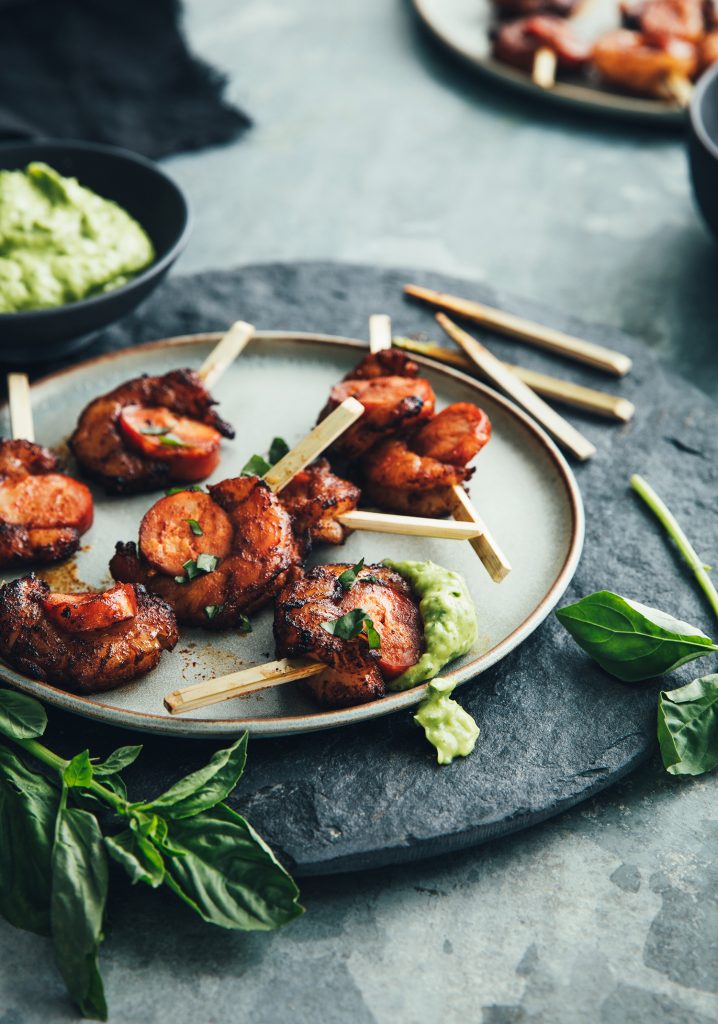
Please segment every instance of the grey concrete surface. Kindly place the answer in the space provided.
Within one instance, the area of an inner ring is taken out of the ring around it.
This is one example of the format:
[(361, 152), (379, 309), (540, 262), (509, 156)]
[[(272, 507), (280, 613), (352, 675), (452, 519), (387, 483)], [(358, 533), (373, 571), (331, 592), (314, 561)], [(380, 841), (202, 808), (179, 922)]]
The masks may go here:
[[(188, 12), (188, 31), (196, 48), (231, 75), (231, 93), (253, 113), (258, 125), (239, 145), (169, 161), (195, 204), (195, 234), (180, 271), (262, 260), (316, 258), (414, 264), (482, 279), (496, 286), (638, 334), (715, 398), (718, 394), (718, 355), (714, 349), (718, 254), (693, 211), (681, 138), (533, 107), (479, 83), (452, 65), (416, 31), (406, 2), (391, 0), (192, 0)], [(267, 936), (225, 935), (200, 925), (163, 895), (123, 890), (110, 905), (103, 963), (114, 1024), (265, 1022), (478, 1022), (482, 1024), (627, 1024), (702, 1024), (718, 1020), (718, 777), (679, 781), (666, 777), (656, 759), (632, 778), (583, 807), (521, 835), (441, 861), (304, 884), (305, 917), (283, 933)], [(43, 940), (0, 925), (0, 1024), (74, 1021)]]

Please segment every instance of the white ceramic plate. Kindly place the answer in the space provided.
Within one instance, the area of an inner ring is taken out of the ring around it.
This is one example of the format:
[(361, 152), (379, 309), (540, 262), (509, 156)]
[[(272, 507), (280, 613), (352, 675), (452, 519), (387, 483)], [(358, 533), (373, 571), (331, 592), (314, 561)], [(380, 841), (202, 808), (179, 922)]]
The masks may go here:
[[(550, 90), (535, 85), (527, 72), (492, 59), (490, 33), (493, 17), (491, 0), (413, 0), (415, 9), (424, 23), (443, 44), (482, 73), (506, 85), (548, 101), (628, 118), (665, 123), (684, 123), (687, 112), (668, 101), (633, 96), (613, 91), (588, 75), (584, 79), (559, 80)], [(575, 30), (588, 42), (592, 42), (602, 33), (619, 26), (618, 0), (585, 0), (582, 11), (574, 18)]]
[[(439, 408), (453, 401), (475, 401), (487, 411), (493, 424), (493, 439), (479, 456), (471, 493), (514, 568), (502, 584), (493, 584), (467, 542), (401, 538), (355, 532), (344, 547), (321, 546), (313, 555), (313, 562), (380, 560), (385, 557), (435, 561), (464, 574), (479, 611), (480, 639), (476, 649), (450, 668), (458, 681), (465, 682), (491, 666), (520, 644), (553, 609), (570, 581), (580, 557), (584, 530), (582, 502), (574, 476), (550, 439), (511, 403), (467, 376), (419, 359), (436, 391)], [(163, 708), (163, 696), (172, 689), (273, 659), (272, 610), (253, 615), (253, 633), (243, 636), (185, 629), (175, 651), (163, 654), (159, 669), (124, 687), (86, 699), (30, 679), (1, 664), (0, 677), (21, 690), (67, 710), (114, 725), (170, 735), (201, 738), (234, 735), (243, 730), (266, 736), (325, 729), (373, 718), (418, 703), (425, 691), (425, 685), (354, 708), (321, 712), (295, 682), (173, 718)], [(260, 332), (215, 388), (221, 414), (235, 425), (236, 440), (224, 443), (223, 460), (214, 480), (238, 474), (252, 452), (265, 452), (275, 434), (294, 444), (311, 428), (332, 384), (357, 362), (366, 343), (324, 336)], [(198, 367), (220, 335), (209, 334), (152, 343), (88, 361), (37, 382), (32, 389), (37, 440), (67, 455), (65, 443), (82, 408), (94, 397), (141, 373), (162, 373), (179, 366)], [(95, 487), (95, 522), (81, 550), (72, 562), (40, 572), (56, 590), (80, 590), (109, 586), (108, 564), (116, 541), (136, 539), (140, 518), (159, 495), (108, 498)], [(1, 429), (8, 433), (6, 409)]]

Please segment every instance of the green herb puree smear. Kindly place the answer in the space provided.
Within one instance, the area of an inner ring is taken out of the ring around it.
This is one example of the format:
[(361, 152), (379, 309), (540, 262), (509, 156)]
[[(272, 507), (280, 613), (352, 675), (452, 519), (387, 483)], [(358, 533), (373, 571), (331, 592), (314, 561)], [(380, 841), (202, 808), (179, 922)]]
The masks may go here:
[(151, 241), (141, 226), (121, 207), (85, 188), (75, 178), (65, 178), (44, 163), (30, 163), (24, 171), (0, 171), (0, 314), (59, 306), (119, 287), (152, 262), (155, 255)]
[(404, 690), (434, 678), (447, 663), (469, 652), (477, 641), (478, 633), (475, 608), (465, 582), (461, 576), (430, 561), (422, 562), (384, 560), (383, 564), (399, 573), (411, 586), (419, 601), (419, 607), (423, 623), (425, 651), (417, 663), (389, 684), (391, 690)]
[(427, 739), (437, 750), (437, 760), (439, 764), (450, 764), (456, 756), (466, 756), (473, 751), (480, 732), (479, 728), (472, 716), (450, 697), (455, 685), (452, 681), (439, 679), (429, 685), (427, 698), (422, 701), (414, 718), (415, 722), (423, 728)]

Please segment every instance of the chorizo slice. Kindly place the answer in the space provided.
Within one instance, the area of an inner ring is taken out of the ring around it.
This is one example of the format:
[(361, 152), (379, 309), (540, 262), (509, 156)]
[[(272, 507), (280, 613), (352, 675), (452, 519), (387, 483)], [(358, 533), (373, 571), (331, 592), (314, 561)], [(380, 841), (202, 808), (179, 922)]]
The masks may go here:
[(93, 503), (90, 491), (84, 484), (64, 475), (56, 473), (46, 473), (41, 475), (30, 475), (7, 479), (0, 483), (0, 519), (5, 523), (43, 529), (48, 528), (72, 528), (84, 534), (93, 522)]
[(394, 376), (385, 376), (366, 379), (343, 380), (332, 388), (329, 400), (319, 419), (324, 418), (348, 397), (355, 397), (364, 407), (365, 413), (333, 443), (331, 451), (347, 458), (359, 458), (379, 441), (399, 431), (411, 430), (433, 415), (435, 404), (435, 394), (429, 382), (422, 378)]
[(57, 627), (70, 633), (83, 632), (107, 628), (117, 623), (126, 621), (136, 616), (138, 607), (135, 589), (131, 584), (119, 583), (103, 593), (62, 594), (58, 593), (49, 594), (43, 601), (43, 606), (50, 619)]
[(161, 572), (171, 577), (183, 575), (185, 562), (196, 560), (200, 554), (213, 555), (220, 559), (224, 558), (232, 547), (233, 527), (228, 514), (205, 492), (182, 491), (161, 499), (152, 506), (142, 519), (139, 534), (140, 551), (148, 563)]

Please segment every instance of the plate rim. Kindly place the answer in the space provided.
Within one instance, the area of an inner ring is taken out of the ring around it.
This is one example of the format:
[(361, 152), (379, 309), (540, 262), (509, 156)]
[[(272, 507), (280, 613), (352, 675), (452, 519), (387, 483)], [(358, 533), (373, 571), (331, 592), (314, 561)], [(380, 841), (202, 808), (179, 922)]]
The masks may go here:
[(687, 121), (687, 111), (655, 100), (605, 91), (589, 86), (558, 81), (550, 90), (536, 85), (527, 74), (495, 60), (491, 57), (482, 58), (461, 47), (427, 9), (427, 0), (411, 0), (413, 9), (423, 25), (449, 50), (480, 73), (513, 89), (554, 104), (589, 110), (594, 114), (600, 114), (661, 125), (684, 125)]
[[(390, 693), (376, 701), (352, 707), (299, 715), (277, 716), (270, 718), (236, 718), (217, 719), (183, 718), (113, 707), (86, 696), (71, 693), (43, 681), (30, 679), (0, 661), (0, 680), (55, 707), (110, 726), (183, 739), (204, 739), (224, 737), (247, 731), (254, 737), (275, 737), (309, 733), (370, 720), (416, 705), (426, 694), (428, 682), (407, 690)], [(548, 434), (517, 405), (484, 383), (456, 369), (419, 355), (411, 355), (416, 362), (489, 396), (533, 436), (552, 459), (567, 496), (572, 518), (571, 536), (567, 553), (559, 572), (544, 596), (524, 620), (503, 640), (464, 666), (444, 675), (453, 678), (458, 686), (476, 678), (519, 646), (547, 618), (566, 590), (578, 566), (585, 537), (585, 513), (580, 489), (570, 466)], [(32, 382), (31, 390), (83, 370), (120, 360), (138, 352), (187, 347), (199, 344), (214, 344), (223, 336), (221, 330), (168, 337), (146, 342), (98, 355), (52, 372)], [(366, 350), (367, 342), (342, 336), (294, 330), (257, 330), (252, 340), (320, 343), (334, 348)], [(0, 410), (8, 409), (5, 401)]]

